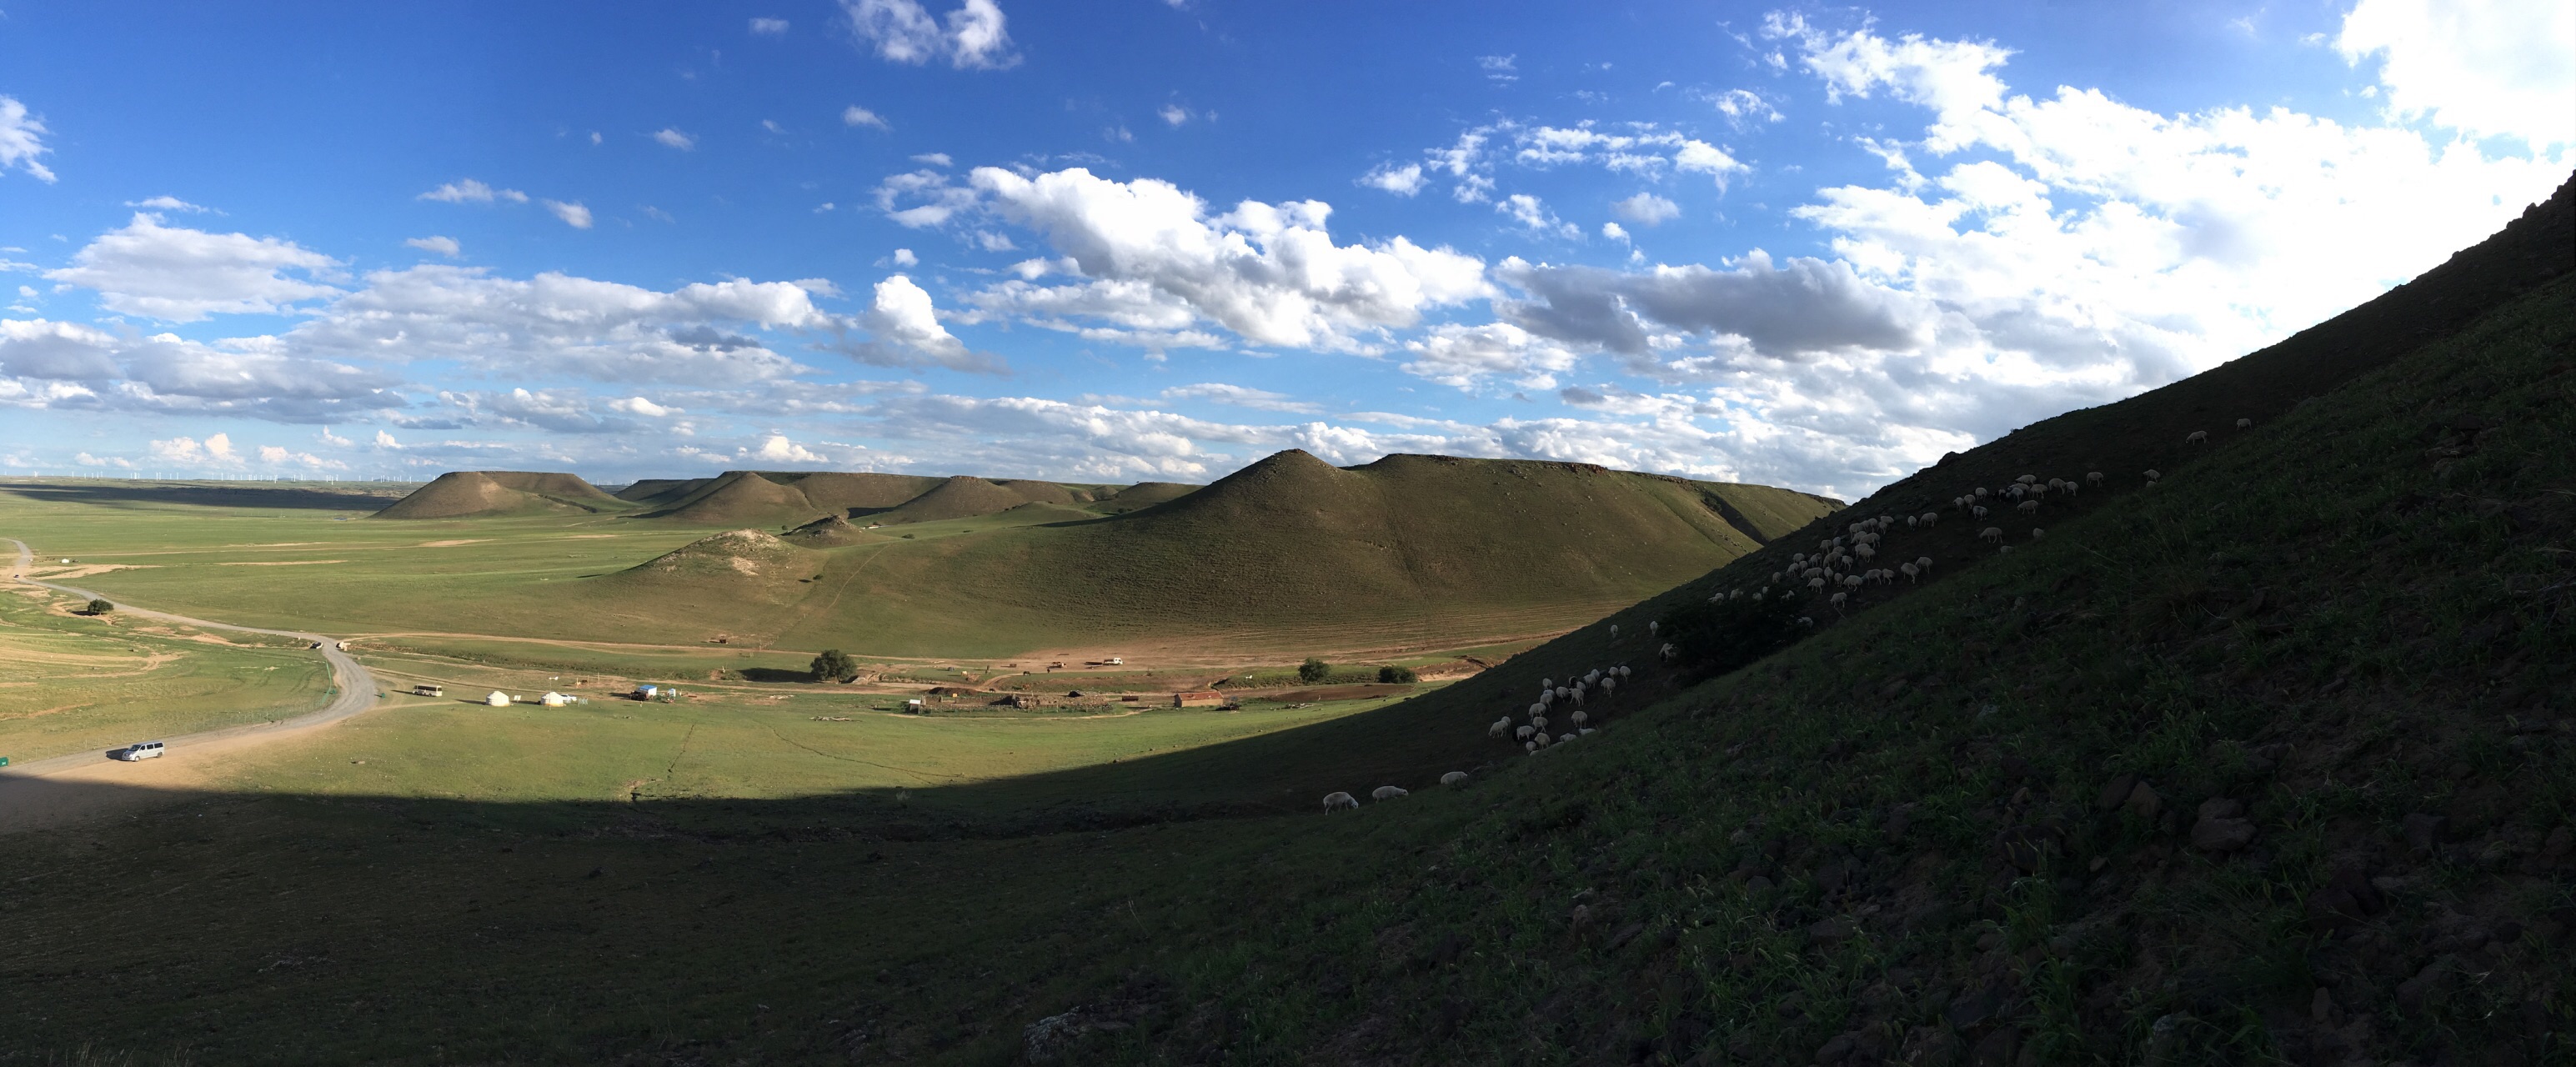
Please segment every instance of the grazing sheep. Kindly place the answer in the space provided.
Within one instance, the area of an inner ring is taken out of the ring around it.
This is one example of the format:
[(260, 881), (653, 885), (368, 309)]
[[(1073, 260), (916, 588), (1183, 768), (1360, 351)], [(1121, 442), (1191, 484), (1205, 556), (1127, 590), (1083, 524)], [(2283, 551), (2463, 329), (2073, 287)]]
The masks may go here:
[(1535, 717), (1530, 721), (1530, 725), (1537, 730), (1544, 731), (1550, 722), (1546, 717)]
[(1568, 743), (1576, 740), (1577, 734), (1569, 732), (1559, 736), (1558, 743)]
[[(1606, 698), (1614, 693), (1617, 685), (1617, 680), (1614, 676), (1613, 678), (1605, 678), (1602, 683), (1602, 687)], [(1577, 720), (1579, 726), (1580, 720)]]
[(1444, 786), (1452, 786), (1468, 781), (1469, 775), (1464, 771), (1452, 771), (1443, 774), (1439, 780), (1440, 784)]
[(1587, 728), (1578, 731), (1578, 736), (1588, 736), (1596, 732), (1595, 729)]
[(2032, 539), (2036, 541), (2044, 538), (2045, 533), (2044, 529), (2038, 528), (2033, 528), (2031, 532)]
[(1534, 735), (1532, 740), (1538, 748), (1544, 749), (1554, 742), (1552, 738), (1543, 731)]
[(1624, 679), (1630, 677), (1632, 673), (1631, 669), (1627, 665), (1622, 665), (1616, 668), (1618, 675)]
[(1651, 639), (1659, 634), (1659, 621), (1650, 621), (1649, 626), (1649, 635)]
[(1579, 708), (1569, 716), (1570, 723), (1579, 728), (1585, 725), (1588, 721), (1588, 717), (1586, 713)]
[(1988, 509), (1981, 505), (1975, 506), (1971, 509), (1973, 517), (1980, 518), (1986, 517), (1988, 513)]
[(1989, 495), (1989, 491), (1983, 487), (1977, 487), (1974, 491), (1973, 495), (1978, 498), (1983, 498)]
[(1920, 569), (1914, 564), (1909, 562), (1899, 564), (1899, 571), (1908, 578), (1910, 582), (1919, 582)]
[(1840, 609), (1846, 602), (1849, 593), (1838, 591), (1831, 595), (1829, 602), (1831, 606)]
[(1677, 646), (1670, 642), (1665, 642), (1659, 650), (1659, 657), (1666, 660), (1674, 658), (1677, 653)]
[(1810, 589), (1820, 591), (1825, 587), (1826, 583), (1824, 578), (1820, 576), (1811, 578), (1807, 582)]
[(1535, 755), (1538, 748), (1537, 743), (1533, 740), (1526, 740), (1523, 742), (1525, 751)]
[(1872, 546), (1865, 544), (1856, 548), (1855, 552), (1858, 557), (1863, 560), (1875, 559), (1876, 551)]
[(2200, 445), (2206, 443), (2208, 436), (2207, 430), (2194, 431), (2185, 438), (2185, 445)]
[(2036, 514), (2040, 507), (2040, 502), (2034, 499), (2025, 501), (2018, 505), (2017, 510), (2023, 514)]
[(2159, 471), (2151, 469), (2144, 472), (2144, 477), (2151, 483), (2160, 480), (2161, 475)]
[(1999, 527), (1986, 527), (1979, 535), (1981, 540), (1991, 543), (2000, 543), (2003, 537), (2003, 530)]
[(1406, 796), (1409, 792), (1402, 788), (1390, 785), (1379, 787), (1372, 791), (1372, 799), (1381, 802)]
[(1523, 725), (1513, 730), (1513, 738), (1521, 740), (1526, 740), (1536, 732), (1536, 727), (1529, 725)]
[(2024, 485), (2029, 485), (2035, 483), (2039, 480), (2036, 475), (2027, 474), (2016, 477), (2017, 482)]
[(1906, 521), (1908, 528), (1916, 528), (1921, 525), (1919, 517), (1915, 516), (1909, 516)]
[(1922, 527), (1927, 528), (1931, 528), (1936, 526), (1939, 517), (1937, 512), (1927, 512), (1920, 516), (1919, 520)]
[(2091, 471), (2086, 474), (2085, 478), (2086, 482), (2092, 485), (2099, 486), (2105, 479), (2105, 473), (2098, 471)]
[(1355, 798), (1349, 792), (1337, 791), (1326, 795), (1322, 801), (1324, 809), (1328, 813), (1338, 809), (1355, 809), (1359, 806)]
[(2250, 429), (2254, 422), (2249, 418), (2239, 418), (2236, 422), (2236, 428), (2241, 431)]
[(2079, 486), (2072, 482), (2068, 482), (2063, 485), (2061, 490), (2070, 500), (2077, 495)]
[(1812, 617), (1803, 616), (1798, 619), (1798, 623), (1809, 628), (1813, 628), (1815, 624)]
[(1567, 686), (1559, 686), (1555, 691), (1556, 696), (1560, 699), (1570, 698), (1573, 694), (1572, 688)]
[(1914, 562), (1916, 567), (1927, 574), (1932, 569), (1933, 561), (1931, 557), (1927, 556), (1920, 556)]
[(1505, 736), (1512, 728), (1512, 721), (1508, 715), (1495, 721), (1489, 728), (1489, 737), (1499, 738)]
[(1616, 640), (1619, 632), (1619, 625), (1615, 623), (1609, 625), (1608, 630), (1609, 639)]

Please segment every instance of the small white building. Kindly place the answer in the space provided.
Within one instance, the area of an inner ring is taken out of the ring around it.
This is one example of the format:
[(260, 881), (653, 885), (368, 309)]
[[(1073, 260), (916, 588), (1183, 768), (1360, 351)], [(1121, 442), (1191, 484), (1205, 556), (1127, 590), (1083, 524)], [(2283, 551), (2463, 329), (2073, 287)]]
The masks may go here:
[(509, 694), (499, 691), (492, 691), (487, 696), (484, 702), (487, 706), (496, 707), (503, 707), (510, 706), (513, 701)]
[(548, 691), (540, 699), (540, 703), (547, 707), (560, 707), (572, 703), (573, 698), (553, 691)]

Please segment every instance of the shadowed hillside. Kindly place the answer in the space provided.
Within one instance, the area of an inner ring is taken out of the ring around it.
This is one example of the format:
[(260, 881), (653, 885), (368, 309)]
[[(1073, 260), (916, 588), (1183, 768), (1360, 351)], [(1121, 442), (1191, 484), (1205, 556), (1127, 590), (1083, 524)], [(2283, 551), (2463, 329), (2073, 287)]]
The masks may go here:
[(575, 475), (566, 473), (484, 471), (447, 473), (372, 516), (383, 519), (466, 519), (563, 512), (623, 512), (631, 506), (627, 501), (609, 495)]
[[(1011, 488), (979, 478), (961, 475), (947, 479), (934, 488), (895, 508), (873, 517), (877, 521), (889, 524), (936, 521), (981, 516), (999, 512), (1033, 501)], [(1052, 495), (1071, 503), (1071, 495), (1051, 483), (1022, 483), (1018, 485), (1043, 485), (1056, 490)]]

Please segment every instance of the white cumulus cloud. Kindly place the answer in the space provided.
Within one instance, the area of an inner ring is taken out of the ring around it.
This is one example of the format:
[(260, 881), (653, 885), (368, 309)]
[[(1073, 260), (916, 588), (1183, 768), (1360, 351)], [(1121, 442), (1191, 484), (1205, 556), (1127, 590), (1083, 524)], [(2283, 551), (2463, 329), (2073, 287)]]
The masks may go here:
[(336, 276), (339, 264), (329, 257), (287, 241), (164, 226), (151, 214), (137, 213), (126, 227), (100, 235), (74, 255), (71, 266), (45, 273), (53, 281), (98, 291), (101, 303), (112, 311), (178, 322), (196, 321), (217, 313), (281, 312), (305, 300), (336, 295), (341, 291), (316, 279)]
[(790, 27), (789, 20), (769, 17), (754, 17), (749, 20), (749, 32), (755, 35), (782, 36), (787, 33)]
[(496, 188), (478, 180), (468, 178), (443, 184), (437, 188), (419, 195), (416, 199), (450, 203), (492, 203), (497, 200), (523, 204), (529, 201), (528, 195), (515, 189)]
[(2334, 45), (2348, 61), (2357, 63), (2375, 55), (2382, 60), (2380, 78), (2391, 111), (2482, 136), (2501, 135), (2521, 138), (2535, 150), (2576, 141), (2576, 6), (2557, 0), (2361, 0), (2346, 17)]
[(544, 207), (561, 221), (567, 225), (577, 229), (590, 229), (594, 223), (591, 211), (580, 202), (564, 202), (549, 199), (542, 201)]
[(41, 140), (49, 131), (42, 121), (30, 113), (23, 103), (13, 97), (0, 95), (0, 171), (14, 167), (31, 176), (49, 183), (57, 180), (54, 174), (38, 158), (51, 150)]
[(696, 145), (696, 138), (673, 127), (666, 127), (651, 134), (652, 139), (663, 146), (683, 151), (693, 150)]
[(1673, 201), (1651, 193), (1640, 192), (1629, 197), (1613, 202), (1611, 208), (1613, 213), (1636, 224), (1651, 227), (1678, 217), (1681, 213), (1680, 207)]
[(461, 255), (461, 244), (451, 237), (433, 235), (426, 237), (406, 239), (403, 243), (410, 247), (447, 257), (453, 258)]
[(888, 61), (918, 65), (942, 58), (958, 69), (992, 69), (1010, 67), (1020, 61), (1006, 32), (1006, 17), (995, 0), (966, 0), (943, 19), (935, 18), (918, 0), (841, 0), (841, 5), (859, 39)]
[(864, 126), (884, 130), (890, 130), (890, 123), (879, 114), (867, 108), (854, 104), (845, 107), (841, 117), (843, 124), (848, 127)]

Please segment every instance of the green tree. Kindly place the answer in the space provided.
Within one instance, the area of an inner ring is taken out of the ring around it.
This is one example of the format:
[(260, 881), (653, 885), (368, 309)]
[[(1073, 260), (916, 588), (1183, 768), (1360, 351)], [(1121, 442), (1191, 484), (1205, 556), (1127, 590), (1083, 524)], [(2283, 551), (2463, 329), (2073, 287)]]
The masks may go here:
[(1379, 668), (1377, 678), (1380, 683), (1412, 683), (1418, 680), (1418, 674), (1410, 668), (1394, 665), (1386, 665)]
[(86, 613), (94, 616), (108, 614), (114, 609), (114, 605), (106, 599), (92, 599), (86, 606)]
[(1297, 668), (1300, 679), (1308, 683), (1319, 683), (1325, 680), (1330, 672), (1330, 666), (1318, 657), (1309, 657)]
[(838, 681), (854, 677), (858, 672), (858, 665), (854, 659), (839, 649), (826, 649), (815, 657), (809, 666), (815, 681)]

